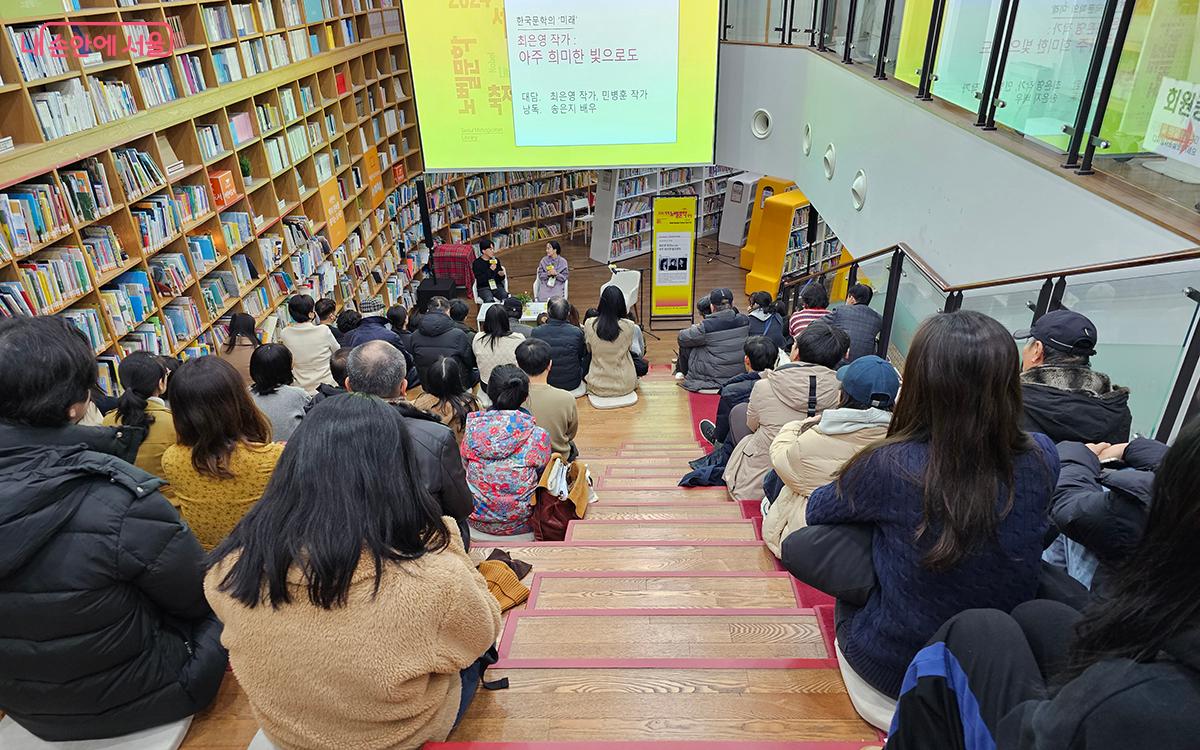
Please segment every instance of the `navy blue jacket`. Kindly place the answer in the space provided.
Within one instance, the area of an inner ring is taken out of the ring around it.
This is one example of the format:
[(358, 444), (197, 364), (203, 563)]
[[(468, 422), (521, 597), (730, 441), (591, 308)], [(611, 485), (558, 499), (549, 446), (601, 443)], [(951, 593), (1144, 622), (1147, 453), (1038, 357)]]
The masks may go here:
[(782, 317), (777, 313), (772, 313), (763, 318), (759, 316), (761, 311), (755, 310), (748, 315), (749, 323), (749, 335), (754, 336), (758, 335), (764, 336), (770, 340), (781, 350), (786, 350), (789, 343), (787, 327)]
[(590, 366), (590, 358), (582, 330), (566, 321), (551, 319), (532, 330), (532, 337), (544, 341), (550, 346), (552, 355), (552, 366), (548, 379), (549, 385), (568, 391), (572, 391), (579, 387)]
[(846, 361), (851, 362), (863, 356), (877, 353), (877, 340), (882, 328), (882, 315), (865, 304), (855, 304), (836, 307), (824, 320), (828, 323), (845, 331), (851, 339), (849, 354)]
[(731, 379), (721, 388), (715, 423), (716, 434), (714, 442), (718, 445), (726, 441), (729, 435), (729, 415), (733, 407), (743, 403), (748, 403), (754, 386), (762, 377), (760, 372), (745, 372)]

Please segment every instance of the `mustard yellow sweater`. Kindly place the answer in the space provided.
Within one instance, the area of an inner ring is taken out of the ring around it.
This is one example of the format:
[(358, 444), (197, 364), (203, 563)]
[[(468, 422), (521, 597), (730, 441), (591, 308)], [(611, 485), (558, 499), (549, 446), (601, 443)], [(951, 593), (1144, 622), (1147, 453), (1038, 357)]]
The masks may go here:
[(226, 537), (241, 518), (262, 495), (284, 446), (278, 443), (264, 444), (243, 444), (236, 448), (230, 457), (229, 468), (234, 477), (230, 479), (222, 479), (200, 474), (192, 465), (191, 449), (178, 444), (168, 447), (162, 454), (163, 477), (172, 485), (174, 494), (173, 503), (179, 507), (181, 515), (191, 528), (205, 550), (210, 551)]
[(216, 589), (236, 558), (231, 556), (209, 572), (205, 582), (206, 597), (224, 625), (222, 642), (229, 651), (232, 667), (265, 734), (280, 749), (396, 750), (420, 747), (424, 742), (445, 740), (453, 725), (461, 698), (460, 672), (492, 646), (501, 631), (500, 607), (464, 550), (455, 521), (444, 518), (453, 539), (448, 549), (400, 564), (385, 564), (378, 592), (374, 592), (374, 566), (368, 557), (361, 561), (353, 577), (347, 606), (328, 611), (309, 603), (303, 575), (294, 566), (289, 575), (291, 603), (274, 610), (269, 604), (249, 608)]

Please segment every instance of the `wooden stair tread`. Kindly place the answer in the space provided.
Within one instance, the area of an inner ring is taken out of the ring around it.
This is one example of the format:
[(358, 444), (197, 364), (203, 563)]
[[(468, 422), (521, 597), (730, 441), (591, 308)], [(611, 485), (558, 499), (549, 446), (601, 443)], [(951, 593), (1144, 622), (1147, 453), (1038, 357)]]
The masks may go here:
[(816, 616), (811, 613), (788, 615), (771, 614), (757, 615), (655, 615), (651, 614), (577, 615), (556, 612), (521, 616), (517, 621), (510, 641), (506, 643), (505, 659), (653, 659), (657, 658), (768, 659), (824, 659), (829, 658)]
[[(765, 546), (759, 545), (713, 543), (692, 545), (647, 546), (634, 543), (627, 545), (590, 545), (579, 543), (573, 546), (542, 545), (524, 546), (506, 546), (502, 548), (513, 557), (531, 563), (536, 571), (613, 571), (640, 572), (669, 571), (778, 571), (775, 558)], [(480, 561), (490, 554), (492, 547), (481, 546), (472, 550), (472, 557)]]
[(790, 578), (779, 576), (647, 576), (621, 577), (538, 577), (536, 608), (560, 610), (583, 609), (686, 609), (695, 608), (716, 609), (775, 609), (796, 607), (797, 601)]
[(685, 504), (695, 502), (709, 503), (726, 502), (733, 504), (725, 487), (712, 487), (682, 488), (675, 485), (658, 487), (654, 489), (640, 488), (623, 488), (603, 487), (603, 477), (597, 477), (596, 489), (601, 502), (614, 503), (672, 503)]
[(716, 520), (701, 519), (687, 522), (673, 521), (616, 521), (590, 522), (586, 520), (572, 522), (568, 531), (568, 539), (576, 542), (599, 541), (653, 541), (670, 540), (693, 541), (753, 541), (757, 539), (754, 523), (746, 520)]
[(715, 519), (736, 520), (743, 518), (740, 507), (736, 503), (710, 504), (700, 504), (690, 505), (686, 503), (631, 505), (617, 505), (607, 504), (602, 501), (589, 506), (585, 520), (657, 520)]

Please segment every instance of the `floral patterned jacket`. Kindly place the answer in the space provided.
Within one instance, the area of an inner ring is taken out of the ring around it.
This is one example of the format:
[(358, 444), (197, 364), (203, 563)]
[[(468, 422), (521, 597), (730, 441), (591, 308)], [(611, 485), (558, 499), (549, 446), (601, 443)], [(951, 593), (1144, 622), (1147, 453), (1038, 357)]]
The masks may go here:
[(532, 416), (523, 410), (509, 411), (490, 410), (471, 413), (468, 417), (461, 453), (466, 466), (467, 480), (474, 499), (474, 509), (468, 523), (479, 531), (495, 535), (515, 535), (530, 531), (530, 498), (551, 455), (551, 442), (547, 432), (536, 425)]

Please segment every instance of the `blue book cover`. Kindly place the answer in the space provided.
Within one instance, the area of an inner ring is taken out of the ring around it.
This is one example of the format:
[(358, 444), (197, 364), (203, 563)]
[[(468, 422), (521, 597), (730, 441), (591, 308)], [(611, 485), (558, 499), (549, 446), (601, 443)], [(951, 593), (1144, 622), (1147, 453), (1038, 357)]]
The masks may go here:
[(321, 0), (304, 0), (305, 23), (311, 23), (324, 19), (324, 13)]

